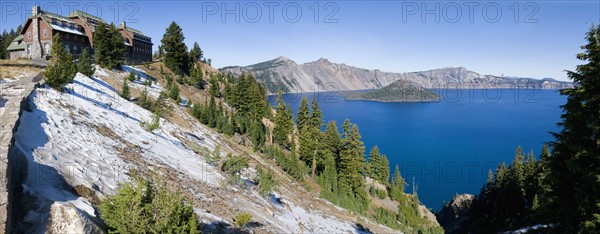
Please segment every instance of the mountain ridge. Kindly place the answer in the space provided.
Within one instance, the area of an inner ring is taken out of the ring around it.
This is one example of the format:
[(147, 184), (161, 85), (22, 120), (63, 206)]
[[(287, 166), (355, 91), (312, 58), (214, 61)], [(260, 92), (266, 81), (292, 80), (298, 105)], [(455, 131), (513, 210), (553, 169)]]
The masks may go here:
[(245, 73), (253, 74), (261, 83), (265, 85), (270, 93), (275, 93), (280, 90), (285, 93), (294, 93), (322, 91), (347, 91), (383, 88), (398, 80), (406, 80), (427, 89), (440, 88), (457, 88), (461, 89), (470, 88), (485, 89), (496, 88), (549, 89), (559, 89), (573, 87), (573, 83), (560, 81), (550, 78), (539, 79), (516, 77), (502, 77), (491, 75), (483, 75), (477, 72), (469, 70), (465, 67), (457, 66), (439, 68), (422, 71), (398, 73), (383, 71), (377, 69), (371, 70), (341, 63), (335, 63), (325, 58), (305, 63), (298, 63), (284, 56), (247, 66), (228, 66), (218, 70), (224, 73), (231, 73), (236, 76)]

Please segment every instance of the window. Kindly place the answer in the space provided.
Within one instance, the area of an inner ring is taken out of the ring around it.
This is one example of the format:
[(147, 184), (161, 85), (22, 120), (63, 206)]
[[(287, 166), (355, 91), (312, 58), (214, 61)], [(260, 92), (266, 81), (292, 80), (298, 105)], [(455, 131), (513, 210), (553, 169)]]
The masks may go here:
[(31, 32), (28, 32), (27, 35), (28, 39), (31, 39)]
[(68, 34), (66, 34), (66, 39), (70, 39), (70, 35)]
[(66, 21), (62, 21), (62, 26), (65, 27), (66, 27)]
[(27, 45), (27, 55), (31, 55), (32, 49), (32, 45)]
[(50, 44), (46, 43), (45, 45), (44, 43), (44, 51), (46, 54), (50, 54), (51, 53), (50, 49), (51, 50)]
[(52, 18), (52, 24), (56, 24), (54, 25), (58, 24), (56, 19), (54, 18)]
[(43, 32), (43, 36), (46, 37), (47, 37), (47, 29), (44, 29)]
[(72, 24), (71, 22), (70, 27), (74, 29), (75, 28), (75, 24), (73, 22)]
[(67, 53), (70, 53), (70, 46), (68, 45), (66, 45), (64, 46)]
[(73, 52), (76, 53), (78, 52), (78, 48), (75, 44), (73, 47)]

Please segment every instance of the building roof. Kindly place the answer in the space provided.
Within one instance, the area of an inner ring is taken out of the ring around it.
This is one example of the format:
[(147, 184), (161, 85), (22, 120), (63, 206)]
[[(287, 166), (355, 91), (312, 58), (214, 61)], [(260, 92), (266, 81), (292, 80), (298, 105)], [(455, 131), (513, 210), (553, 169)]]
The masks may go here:
[(122, 29), (128, 31), (144, 36), (145, 36), (142, 32), (136, 29), (129, 27), (131, 26), (126, 26), (122, 23), (117, 26), (118, 29)]
[(133, 39), (136, 40), (142, 41), (148, 43), (153, 44), (150, 37), (145, 35), (144, 33), (139, 30), (129, 27), (131, 26), (126, 26), (126, 24), (122, 23), (117, 26), (117, 29), (128, 31), (133, 33)]
[(25, 44), (21, 42), (24, 38), (24, 35), (18, 35), (10, 44), (7, 48), (6, 50), (8, 51), (23, 50), (25, 49)]
[(73, 12), (67, 17), (72, 18), (78, 17), (84, 19), (91, 19), (99, 22), (103, 22), (105, 21), (101, 18), (79, 10), (76, 10)]
[(67, 26), (66, 27), (61, 25), (55, 24), (50, 23), (51, 28), (54, 30), (56, 30), (73, 34), (80, 35), (84, 35), (82, 31), (77, 27), (73, 27)]
[[(55, 19), (59, 21), (65, 21), (69, 23), (73, 23), (75, 22), (71, 19), (67, 17), (62, 16), (57, 14), (46, 11), (40, 11), (40, 13), (39, 15), (45, 20), (50, 20), (54, 18)], [(34, 18), (37, 16), (32, 16), (29, 18)]]
[[(23, 34), (31, 20), (35, 19), (35, 18), (39, 17), (54, 30), (65, 32), (78, 35), (84, 35), (84, 32), (79, 27), (72, 19), (56, 14), (46, 11), (40, 11), (39, 15), (31, 16), (29, 17), (22, 30), (20, 33)], [(62, 22), (66, 22), (64, 26)]]
[(87, 26), (93, 32), (100, 23), (106, 23), (103, 19), (97, 16), (78, 10), (76, 10), (70, 14), (68, 18), (80, 18)]

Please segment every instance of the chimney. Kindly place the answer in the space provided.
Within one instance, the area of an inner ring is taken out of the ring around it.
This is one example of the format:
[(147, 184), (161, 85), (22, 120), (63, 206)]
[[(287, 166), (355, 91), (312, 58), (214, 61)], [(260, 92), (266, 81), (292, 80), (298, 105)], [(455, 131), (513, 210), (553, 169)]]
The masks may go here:
[(39, 6), (36, 5), (32, 7), (32, 16), (36, 16), (40, 13), (41, 9), (40, 11), (40, 6)]
[(123, 29), (127, 29), (126, 22), (124, 21), (122, 22), (123, 26)]

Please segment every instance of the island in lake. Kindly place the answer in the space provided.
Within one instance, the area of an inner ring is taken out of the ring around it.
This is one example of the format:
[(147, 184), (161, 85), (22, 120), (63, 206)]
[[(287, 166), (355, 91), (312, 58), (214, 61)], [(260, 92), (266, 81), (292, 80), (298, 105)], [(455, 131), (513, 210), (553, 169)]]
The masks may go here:
[(361, 100), (385, 102), (436, 102), (440, 100), (440, 96), (412, 82), (402, 80), (398, 80), (385, 87), (366, 92), (346, 92), (344, 95), (346, 100)]

